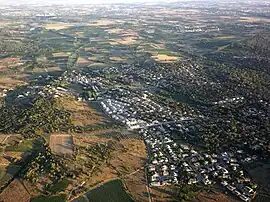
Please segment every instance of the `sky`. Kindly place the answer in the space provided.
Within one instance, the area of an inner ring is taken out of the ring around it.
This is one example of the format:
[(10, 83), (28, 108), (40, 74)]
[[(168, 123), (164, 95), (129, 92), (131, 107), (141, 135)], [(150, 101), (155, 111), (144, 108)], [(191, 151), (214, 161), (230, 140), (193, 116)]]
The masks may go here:
[(147, 2), (145, 3), (152, 2), (172, 2), (177, 0), (0, 0), (0, 5), (5, 5), (26, 4), (37, 4), (43, 2), (41, 3), (48, 4), (60, 4), (58, 3), (65, 4), (102, 4), (125, 3), (142, 3)]
[[(105, 4), (124, 3), (153, 3), (162, 2), (167, 3), (181, 1), (179, 2), (192, 1), (205, 1), (214, 2), (225, 1), (223, 0), (0, 0), (0, 5), (5, 5), (32, 4), (77, 4)], [(225, 0), (229, 2), (232, 1), (247, 1), (245, 0)], [(253, 1), (266, 1), (264, 0), (250, 0)], [(267, 1), (269, 0), (265, 0)]]

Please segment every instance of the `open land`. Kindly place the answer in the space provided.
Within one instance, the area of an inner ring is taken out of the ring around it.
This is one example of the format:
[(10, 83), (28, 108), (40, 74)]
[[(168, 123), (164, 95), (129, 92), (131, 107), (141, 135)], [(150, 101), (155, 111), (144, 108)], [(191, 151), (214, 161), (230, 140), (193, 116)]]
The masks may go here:
[(72, 136), (70, 135), (56, 134), (54, 134), (50, 136), (50, 147), (52, 151), (59, 154), (59, 153), (64, 154), (71, 154), (73, 151), (73, 145)]

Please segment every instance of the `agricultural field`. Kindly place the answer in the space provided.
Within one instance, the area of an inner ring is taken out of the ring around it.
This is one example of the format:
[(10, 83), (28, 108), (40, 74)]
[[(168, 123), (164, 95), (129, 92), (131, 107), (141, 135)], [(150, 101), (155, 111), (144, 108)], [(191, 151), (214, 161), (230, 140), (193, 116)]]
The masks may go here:
[(7, 89), (12, 89), (16, 87), (17, 86), (22, 86), (28, 83), (26, 83), (26, 82), (18, 78), (14, 78), (13, 75), (10, 75), (6, 76), (0, 76), (0, 88)]
[[(76, 179), (73, 183), (78, 184), (85, 181), (85, 187), (90, 188), (117, 178), (124, 177), (143, 168), (145, 162), (146, 152), (145, 146), (142, 140), (131, 139), (127, 139), (117, 140), (111, 134), (111, 137), (104, 137), (100, 134), (90, 135), (92, 134), (73, 134), (74, 140), (75, 149), (75, 153), (76, 157), (71, 159), (66, 159), (65, 163), (69, 165), (69, 169), (74, 170), (81, 170), (81, 172), (76, 175)], [(89, 154), (91, 157), (87, 162), (87, 155), (89, 159)], [(131, 182), (128, 183), (131, 185)]]
[(69, 111), (71, 114), (71, 120), (74, 125), (84, 126), (91, 125), (101, 125), (109, 121), (99, 112), (87, 104), (87, 102), (83, 102), (75, 100), (75, 98), (71, 97), (64, 97), (62, 98), (58, 98), (57, 101), (59, 107)]
[(0, 195), (0, 201), (7, 202), (13, 202), (17, 201), (24, 202), (29, 202), (31, 197), (28, 191), (20, 180), (13, 180), (9, 185)]
[[(149, 200), (147, 194), (147, 183), (145, 177), (145, 171), (146, 170), (142, 169), (137, 172), (131, 175), (128, 175), (124, 177), (124, 181), (127, 189), (130, 194), (135, 201), (146, 202)], [(160, 195), (156, 195), (157, 198), (160, 198)]]
[(52, 23), (50, 24), (46, 24), (44, 25), (45, 29), (50, 30), (59, 30), (68, 28), (74, 26), (74, 24), (64, 23)]
[(212, 202), (220, 201), (229, 202), (238, 202), (238, 200), (236, 198), (230, 197), (222, 193), (218, 192), (214, 192), (210, 191), (211, 192), (203, 191), (202, 192), (197, 194), (194, 200), (194, 202), (201, 202), (199, 201)]
[(52, 151), (53, 152), (57, 154), (72, 154), (74, 149), (73, 146), (73, 137), (71, 135), (63, 134), (52, 134), (50, 137), (50, 144), (49, 144)]
[(120, 181), (122, 180), (113, 180), (101, 185), (94, 189), (87, 192), (86, 195), (89, 201), (94, 202), (130, 202), (134, 201), (126, 191), (122, 182)]
[(1, 172), (0, 177), (0, 186), (2, 187), (6, 185), (14, 176), (18, 175), (23, 166), (25, 161), (29, 158), (32, 152), (37, 150), (39, 147), (40, 143), (38, 139), (23, 139), (22, 136), (18, 135), (9, 135), (4, 138), (4, 136), (0, 139), (2, 139), (2, 150), (0, 156), (0, 168)]
[(155, 55), (151, 57), (156, 61), (161, 62), (174, 62), (178, 60), (179, 60), (179, 58), (175, 56), (171, 56), (164, 54), (157, 54), (159, 55)]
[(30, 202), (64, 202), (66, 199), (66, 195), (62, 194), (58, 195), (52, 196), (38, 196), (31, 199)]

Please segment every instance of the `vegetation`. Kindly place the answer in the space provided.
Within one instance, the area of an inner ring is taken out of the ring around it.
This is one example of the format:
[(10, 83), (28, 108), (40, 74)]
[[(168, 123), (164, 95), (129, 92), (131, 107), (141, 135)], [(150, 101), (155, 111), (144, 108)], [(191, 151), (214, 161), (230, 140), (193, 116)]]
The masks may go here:
[(196, 192), (194, 192), (191, 188), (191, 187), (184, 185), (186, 186), (181, 187), (179, 190), (179, 202), (189, 201), (193, 199), (195, 196)]
[(114, 149), (114, 145), (113, 141), (108, 143), (104, 143), (90, 144), (87, 146), (76, 146), (75, 148), (75, 152), (72, 156), (68, 158), (64, 158), (63, 166), (64, 164), (66, 168), (66, 170), (69, 174), (69, 176), (75, 179), (80, 176), (84, 176), (87, 178), (91, 177), (92, 175), (100, 170), (102, 165), (107, 164), (108, 164), (111, 157), (111, 153)]
[(45, 177), (49, 179), (51, 182), (55, 183), (57, 182), (65, 176), (65, 173), (60, 163), (51, 152), (49, 146), (45, 143), (44, 142), (42, 150), (33, 158), (32, 159), (24, 169), (24, 170), (26, 170), (21, 173), (23, 174), (25, 179), (29, 180), (31, 182), (41, 182), (41, 177)]
[(5, 105), (0, 108), (0, 131), (6, 133), (21, 133), (25, 137), (30, 137), (46, 133), (50, 133), (56, 131), (67, 131), (71, 126), (70, 113), (64, 110), (57, 108), (54, 99), (37, 98), (29, 107), (23, 108), (21, 106), (11, 105)]
[(6, 146), (5, 149), (5, 151), (11, 151), (20, 152), (24, 152), (28, 151), (31, 152), (35, 143), (35, 140), (37, 139), (32, 139), (32, 138), (30, 139), (25, 139), (18, 142), (15, 142), (14, 144)]
[(133, 201), (131, 197), (127, 194), (121, 181), (119, 180), (114, 180), (109, 182), (108, 182), (99, 187), (94, 189), (90, 191), (86, 194), (89, 200), (89, 201), (98, 202), (129, 202)]
[(31, 202), (64, 202), (66, 199), (66, 195), (62, 194), (61, 195), (51, 196), (43, 196), (43, 195), (35, 197), (32, 200), (31, 198)]
[(55, 193), (63, 191), (65, 191), (68, 186), (72, 181), (68, 180), (70, 179), (64, 178), (66, 179), (61, 180), (58, 182), (54, 184), (50, 184), (52, 185), (48, 186), (47, 191), (52, 192), (50, 193)]

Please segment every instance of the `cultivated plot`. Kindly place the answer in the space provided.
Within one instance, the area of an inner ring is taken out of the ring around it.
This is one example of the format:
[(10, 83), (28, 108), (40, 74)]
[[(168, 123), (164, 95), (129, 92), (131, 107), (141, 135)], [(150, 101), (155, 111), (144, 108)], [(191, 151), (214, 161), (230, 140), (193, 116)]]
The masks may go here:
[(73, 153), (73, 137), (70, 135), (56, 134), (58, 135), (51, 135), (50, 138), (50, 147), (53, 152), (59, 154), (69, 154)]

